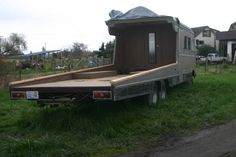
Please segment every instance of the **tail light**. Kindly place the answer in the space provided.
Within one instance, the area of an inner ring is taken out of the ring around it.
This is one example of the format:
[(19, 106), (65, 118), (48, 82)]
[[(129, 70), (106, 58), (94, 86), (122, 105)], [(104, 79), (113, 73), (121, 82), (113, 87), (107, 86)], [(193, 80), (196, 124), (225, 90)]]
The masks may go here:
[(112, 99), (112, 92), (110, 91), (93, 91), (93, 99), (97, 99), (110, 100)]
[(24, 91), (11, 91), (11, 98), (14, 99), (25, 99), (26, 97), (26, 92)]

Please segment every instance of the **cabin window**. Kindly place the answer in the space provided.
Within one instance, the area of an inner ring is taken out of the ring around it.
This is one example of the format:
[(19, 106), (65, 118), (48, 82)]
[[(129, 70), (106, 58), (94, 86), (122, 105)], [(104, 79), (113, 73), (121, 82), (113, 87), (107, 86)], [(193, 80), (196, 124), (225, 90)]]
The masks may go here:
[(187, 36), (184, 36), (184, 49), (187, 49)]
[(148, 39), (149, 53), (149, 63), (151, 64), (155, 64), (156, 62), (156, 45), (155, 47), (156, 43), (156, 34), (154, 33), (149, 33), (148, 35)]
[(192, 50), (191, 49), (191, 38), (190, 38), (186, 36), (184, 36), (184, 49)]
[(188, 49), (191, 50), (191, 40), (192, 39), (188, 38)]

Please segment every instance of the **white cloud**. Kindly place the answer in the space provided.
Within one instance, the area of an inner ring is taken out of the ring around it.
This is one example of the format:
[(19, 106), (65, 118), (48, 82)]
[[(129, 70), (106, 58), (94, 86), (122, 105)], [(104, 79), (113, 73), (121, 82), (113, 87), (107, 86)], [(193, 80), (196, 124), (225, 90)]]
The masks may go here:
[(144, 6), (161, 15), (168, 15), (177, 17), (185, 24), (191, 27), (207, 25), (218, 30), (227, 30), (230, 24), (234, 22), (236, 18), (233, 13), (235, 4), (236, 2), (232, 0), (228, 0), (227, 3), (223, 1), (191, 0), (180, 0), (176, 1), (170, 0), (134, 0), (130, 1), (124, 0), (116, 1), (118, 0), (99, 0), (101, 1), (89, 0), (84, 1), (76, 0), (19, 0), (2, 0), (0, 3), (0, 35), (8, 36), (10, 33), (15, 32), (24, 34), (28, 43), (29, 51), (40, 51), (43, 45), (47, 43), (47, 49), (59, 49), (68, 46), (74, 42), (82, 42), (88, 45), (89, 49), (98, 49), (102, 42), (105, 42), (113, 38), (109, 35), (104, 21), (109, 19), (108, 14), (110, 10), (115, 9), (125, 12), (134, 7), (139, 6)]

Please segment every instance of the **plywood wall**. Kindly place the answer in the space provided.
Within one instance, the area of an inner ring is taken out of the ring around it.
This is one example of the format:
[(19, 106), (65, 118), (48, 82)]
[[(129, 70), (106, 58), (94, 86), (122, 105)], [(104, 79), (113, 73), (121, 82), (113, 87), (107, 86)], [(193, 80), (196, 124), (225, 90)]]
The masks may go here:
[[(176, 62), (176, 33), (169, 24), (157, 24), (159, 25), (145, 26), (147, 25), (141, 26), (131, 26), (127, 27), (119, 32), (116, 36), (117, 37), (116, 58), (115, 62), (117, 69), (123, 72), (146, 70)], [(156, 56), (157, 64), (148, 64), (148, 34), (153, 32), (157, 33), (156, 34), (156, 44), (157, 54)]]

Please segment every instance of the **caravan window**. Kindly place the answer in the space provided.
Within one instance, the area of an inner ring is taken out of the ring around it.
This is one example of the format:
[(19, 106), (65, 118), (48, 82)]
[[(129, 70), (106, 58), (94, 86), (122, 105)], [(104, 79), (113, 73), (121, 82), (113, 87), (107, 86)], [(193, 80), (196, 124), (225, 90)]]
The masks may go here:
[(191, 47), (191, 40), (192, 39), (188, 38), (188, 48), (190, 51)]
[(184, 36), (184, 49), (187, 49), (187, 36)]
[(152, 64), (156, 64), (156, 45), (155, 47), (156, 43), (156, 34), (154, 33), (149, 33), (148, 36), (148, 43), (149, 57), (149, 63)]
[(192, 50), (191, 49), (191, 38), (190, 38), (186, 36), (184, 36), (184, 49)]

